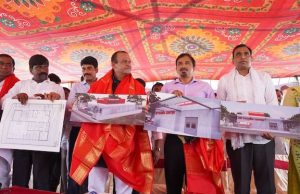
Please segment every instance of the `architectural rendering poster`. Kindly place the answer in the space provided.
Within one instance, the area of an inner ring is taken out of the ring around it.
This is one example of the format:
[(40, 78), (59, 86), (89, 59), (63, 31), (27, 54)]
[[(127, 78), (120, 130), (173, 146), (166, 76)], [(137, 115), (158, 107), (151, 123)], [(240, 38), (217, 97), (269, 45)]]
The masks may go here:
[(300, 139), (300, 111), (299, 107), (274, 106), (244, 103), (233, 102), (225, 101), (221, 101), (221, 129), (225, 131), (231, 132), (251, 134), (260, 135), (266, 132), (268, 132), (276, 136), (296, 139)]
[(53, 101), (47, 100), (28, 100), (27, 105), (22, 105), (18, 100), (14, 99), (7, 99), (5, 102), (5, 106), (0, 125), (0, 148), (18, 149), (27, 150), (45, 151), (54, 152), (59, 152), (60, 148), (60, 144), (62, 132), (63, 122), (65, 113), (66, 101), (64, 100), (57, 100)]
[(101, 123), (118, 124), (141, 125), (144, 125), (145, 115), (146, 95), (126, 95), (104, 94), (97, 94), (79, 93), (75, 95), (77, 99), (73, 106), (70, 121), (83, 122)]
[(168, 133), (183, 135), (188, 136), (209, 138), (214, 139), (221, 139), (220, 126), (220, 100), (215, 100), (196, 97), (177, 97), (172, 94), (161, 93), (157, 93), (151, 92), (148, 96), (149, 103), (146, 115), (145, 126), (143, 127), (147, 130)]

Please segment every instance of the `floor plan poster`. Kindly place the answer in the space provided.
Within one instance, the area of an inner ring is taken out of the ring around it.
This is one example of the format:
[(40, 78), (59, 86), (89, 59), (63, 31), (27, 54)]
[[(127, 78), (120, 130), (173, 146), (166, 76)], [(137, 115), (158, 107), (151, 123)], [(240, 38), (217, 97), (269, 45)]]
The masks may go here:
[(166, 133), (177, 134), (186, 136), (201, 137), (215, 139), (221, 139), (220, 126), (220, 100), (207, 99), (198, 97), (189, 97), (185, 96), (181, 97), (177, 97), (171, 94), (159, 93), (154, 93), (150, 92), (148, 98), (150, 103), (148, 109), (146, 116), (144, 129), (148, 130)]
[(23, 105), (17, 100), (13, 99), (9, 99), (5, 101), (5, 106), (0, 125), (0, 148), (4, 148), (28, 150), (47, 151), (54, 152), (58, 152), (60, 148), (60, 144), (62, 132), (63, 123), (65, 111), (66, 101), (64, 100), (57, 100), (52, 102), (48, 100), (28, 100), (27, 105)]
[(97, 94), (77, 93), (76, 95), (77, 99), (73, 105), (71, 117), (70, 121), (85, 122), (100, 123), (119, 124), (144, 125), (145, 115), (146, 95), (124, 95), (102, 94)]
[(225, 101), (221, 101), (221, 120), (220, 124), (222, 130), (230, 132), (242, 133), (260, 135), (266, 132), (271, 133), (276, 136), (289, 138), (300, 139), (300, 111), (299, 107), (274, 106), (257, 104), (243, 103)]

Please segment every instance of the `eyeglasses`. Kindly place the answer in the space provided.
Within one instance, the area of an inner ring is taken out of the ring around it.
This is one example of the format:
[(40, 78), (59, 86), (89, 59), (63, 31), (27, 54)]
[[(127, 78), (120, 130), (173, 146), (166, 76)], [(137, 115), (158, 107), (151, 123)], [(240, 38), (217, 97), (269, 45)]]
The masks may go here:
[(34, 71), (35, 70), (38, 70), (45, 69), (49, 67), (49, 65), (37, 65), (33, 66)]
[(4, 68), (2, 67), (9, 68), (13, 66), (13, 64), (11, 63), (5, 63), (2, 61), (0, 61), (0, 67)]
[(131, 61), (129, 60), (123, 60), (117, 63), (124, 64), (131, 64)]

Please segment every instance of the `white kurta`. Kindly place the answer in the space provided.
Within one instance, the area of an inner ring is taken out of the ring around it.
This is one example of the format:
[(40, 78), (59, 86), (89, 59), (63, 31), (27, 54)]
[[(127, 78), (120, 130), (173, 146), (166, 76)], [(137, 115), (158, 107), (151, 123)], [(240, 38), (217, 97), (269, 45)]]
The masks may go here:
[[(247, 103), (262, 104), (274, 105), (278, 105), (277, 99), (274, 86), (271, 77), (266, 73), (257, 71), (251, 68), (249, 74), (245, 76), (240, 75), (237, 70), (233, 70), (229, 73), (223, 76), (220, 80), (218, 85), (217, 96), (218, 99), (226, 101), (242, 101)], [(244, 143), (265, 144), (271, 141), (264, 138), (259, 135), (249, 135), (247, 134), (239, 135), (236, 134), (231, 137), (233, 149), (236, 149), (244, 146)]]
[[(0, 101), (4, 101), (3, 108), (5, 107), (5, 99), (10, 99), (20, 93), (25, 93), (27, 94), (29, 98), (34, 98), (34, 94), (38, 94), (38, 93), (42, 94), (47, 93), (54, 92), (58, 93), (61, 97), (61, 99), (65, 99), (64, 91), (62, 87), (55, 83), (48, 80), (45, 80), (45, 81), (41, 83), (37, 83), (36, 81), (32, 80), (23, 80), (25, 81), (20, 81), (15, 84), (13, 88), (11, 88), (7, 94)], [(3, 159), (5, 160), (1, 161), (0, 162), (0, 181), (2, 184), (2, 188), (8, 187), (9, 185), (10, 180), (9, 173), (10, 171), (13, 158), (13, 151), (9, 149), (0, 149), (0, 160)]]

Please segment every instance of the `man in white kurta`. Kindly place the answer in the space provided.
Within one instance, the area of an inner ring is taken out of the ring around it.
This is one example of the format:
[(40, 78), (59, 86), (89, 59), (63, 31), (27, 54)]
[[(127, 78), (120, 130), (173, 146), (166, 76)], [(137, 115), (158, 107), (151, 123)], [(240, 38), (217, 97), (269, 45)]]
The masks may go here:
[[(39, 55), (35, 55), (30, 58), (29, 63), (29, 67), (30, 71), (33, 76), (32, 79), (20, 81), (16, 84), (10, 90), (3, 98), (4, 100), (11, 98), (18, 99), (22, 105), (26, 105), (29, 98), (35, 98), (53, 100), (65, 99), (64, 91), (62, 87), (52, 81), (48, 80), (48, 74), (49, 62), (45, 56)], [(29, 179), (30, 181), (31, 168), (33, 168), (33, 189), (45, 190), (50, 191), (50, 184), (51, 164), (53, 153), (49, 152), (40, 151), (14, 150), (13, 161), (13, 176), (12, 185), (24, 187), (28, 187)], [(5, 100), (4, 102), (4, 110), (5, 108)]]
[[(9, 90), (9, 89), (13, 87), (15, 83), (19, 81), (19, 79), (14, 75), (15, 63), (14, 59), (9, 55), (5, 54), (0, 54), (0, 98), (2, 98)], [(8, 149), (0, 149), (0, 188), (4, 188), (9, 187), (10, 181), (10, 175), (12, 159), (12, 150)], [(0, 110), (0, 119), (2, 114), (2, 110)]]
[[(256, 188), (258, 194), (275, 194), (274, 171), (275, 145), (272, 135), (266, 133), (266, 134), (249, 135), (247, 134), (226, 134), (227, 138), (226, 145), (227, 153), (230, 159), (231, 167), (234, 183), (234, 188), (235, 194), (249, 194), (252, 171), (253, 169)], [(270, 76), (266, 73), (257, 71), (251, 66), (252, 56), (252, 50), (246, 45), (240, 44), (233, 49), (233, 63), (236, 67), (232, 71), (222, 77), (219, 82), (217, 93), (217, 97), (221, 100), (260, 104), (276, 105), (278, 104), (275, 92), (275, 89)]]

